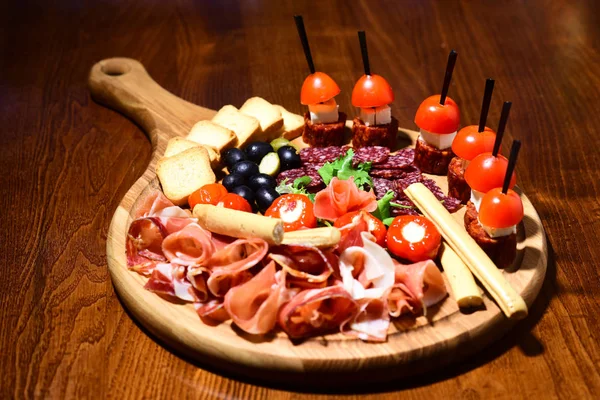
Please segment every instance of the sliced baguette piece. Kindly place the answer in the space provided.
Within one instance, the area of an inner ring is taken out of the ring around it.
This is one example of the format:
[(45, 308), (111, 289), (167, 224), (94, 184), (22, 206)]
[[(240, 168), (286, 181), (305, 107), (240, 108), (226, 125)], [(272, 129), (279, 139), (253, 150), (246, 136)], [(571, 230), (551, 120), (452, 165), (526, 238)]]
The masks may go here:
[(283, 137), (289, 140), (292, 140), (302, 135), (304, 127), (304, 120), (303, 116), (287, 111), (285, 108), (279, 105), (273, 105), (280, 110), (283, 120), (283, 125), (279, 132), (279, 136)]
[(169, 140), (167, 147), (164, 154), (164, 157), (171, 157), (182, 152), (194, 147), (202, 147), (206, 149), (208, 153), (212, 168), (217, 168), (220, 164), (220, 153), (214, 147), (206, 145), (202, 145), (196, 142), (180, 137), (176, 137)]
[(251, 141), (260, 140), (262, 132), (259, 122), (256, 118), (241, 113), (238, 109), (231, 105), (224, 105), (213, 118), (212, 122), (222, 126), (234, 132), (237, 138), (235, 145), (236, 147), (241, 148)]
[(281, 111), (269, 102), (260, 97), (251, 97), (242, 106), (239, 111), (244, 114), (255, 118), (259, 121), (262, 131), (261, 140), (266, 141), (270, 141), (279, 136), (279, 131), (284, 123)]
[(202, 145), (210, 146), (217, 149), (217, 151), (221, 152), (229, 148), (234, 146), (237, 139), (236, 135), (232, 130), (213, 122), (209, 120), (204, 120), (196, 123), (189, 132), (187, 139), (198, 143)]
[(203, 146), (193, 147), (170, 157), (164, 157), (159, 160), (157, 164), (156, 171), (162, 186), (164, 195), (176, 205), (182, 205), (186, 203), (189, 195), (204, 185), (209, 183), (213, 183), (217, 180), (211, 167), (208, 152)]

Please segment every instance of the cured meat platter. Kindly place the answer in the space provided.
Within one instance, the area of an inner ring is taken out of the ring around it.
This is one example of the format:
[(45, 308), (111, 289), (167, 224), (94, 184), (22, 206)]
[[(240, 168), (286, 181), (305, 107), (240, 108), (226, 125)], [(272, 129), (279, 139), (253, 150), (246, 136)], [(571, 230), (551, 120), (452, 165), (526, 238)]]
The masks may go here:
[[(125, 58), (114, 58), (101, 61), (94, 65), (89, 76), (89, 86), (94, 100), (121, 113), (137, 123), (151, 140), (153, 154), (148, 167), (123, 198), (113, 216), (107, 238), (107, 261), (114, 287), (124, 305), (139, 322), (169, 348), (186, 358), (195, 360), (203, 366), (271, 382), (297, 382), (300, 375), (303, 381), (321, 385), (345, 384), (354, 377), (359, 377), (361, 382), (398, 379), (441, 367), (471, 354), (495, 341), (512, 327), (516, 321), (507, 318), (486, 292), (483, 297), (483, 306), (472, 312), (461, 311), (451, 295), (428, 310), (427, 316), (407, 317), (394, 320), (384, 343), (369, 343), (338, 333), (293, 342), (281, 331), (261, 336), (249, 335), (228, 322), (213, 326), (200, 322), (193, 305), (170, 301), (143, 288), (148, 278), (128, 269), (126, 257), (126, 237), (137, 208), (153, 192), (161, 189), (156, 173), (157, 161), (165, 151), (169, 139), (179, 136), (184, 137), (198, 121), (212, 118), (217, 111), (192, 104), (168, 92), (154, 81), (139, 62)], [(528, 198), (517, 189), (522, 199), (525, 216), (517, 231), (517, 256), (513, 265), (503, 270), (502, 274), (529, 307), (533, 303), (541, 288), (547, 266), (547, 249), (545, 235), (539, 216)], [(414, 146), (418, 132), (400, 128), (399, 137), (404, 146)], [(446, 193), (447, 185), (445, 177), (430, 176)], [(464, 209), (453, 215), (462, 222)], [(293, 141), (299, 147), (306, 146), (299, 137)]]

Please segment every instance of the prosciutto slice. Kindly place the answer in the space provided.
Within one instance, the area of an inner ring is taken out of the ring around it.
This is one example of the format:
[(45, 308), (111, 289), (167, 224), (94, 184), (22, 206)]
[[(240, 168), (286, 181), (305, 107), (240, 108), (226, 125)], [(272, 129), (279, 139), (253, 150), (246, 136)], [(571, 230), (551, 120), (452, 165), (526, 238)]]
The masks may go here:
[(162, 247), (163, 253), (170, 262), (182, 265), (190, 266), (195, 265), (203, 265), (204, 262), (211, 257), (215, 250), (212, 240), (211, 233), (195, 223), (187, 225), (181, 230), (168, 236), (163, 240)]
[(226, 309), (222, 300), (213, 299), (205, 303), (195, 303), (194, 306), (198, 315), (202, 320), (204, 322), (210, 325), (215, 325), (221, 322), (228, 321), (230, 317)]
[(364, 341), (369, 341), (382, 342), (386, 341), (390, 322), (390, 316), (386, 301), (382, 298), (364, 298), (358, 301), (358, 311), (354, 317), (342, 325), (340, 329), (344, 334), (356, 337)]
[(339, 266), (344, 288), (351, 294), (354, 299), (370, 298), (371, 299), (382, 298), (395, 283), (395, 266), (393, 260), (385, 250), (370, 239), (371, 235), (367, 232), (361, 232), (363, 247), (353, 246), (344, 250), (340, 256), (340, 266)]
[(168, 263), (158, 263), (154, 269), (144, 288), (150, 291), (161, 294), (173, 297), (190, 302), (202, 302), (208, 300), (208, 293), (197, 291), (186, 278), (186, 267), (184, 266)]
[(223, 297), (229, 289), (246, 281), (252, 276), (246, 271), (260, 262), (266, 256), (268, 249), (267, 241), (257, 238), (252, 239), (239, 239), (217, 251), (207, 260), (205, 261), (204, 266), (210, 270), (210, 276), (207, 281), (207, 285), (211, 293), (218, 297)]
[(128, 267), (143, 275), (150, 275), (159, 262), (164, 262), (167, 260), (162, 251), (162, 245), (164, 238), (167, 234), (166, 229), (160, 219), (152, 217), (136, 219), (131, 224), (127, 235), (126, 246), (127, 263)]
[[(413, 296), (413, 301), (405, 300), (408, 304), (408, 309), (413, 312), (419, 311), (423, 308), (423, 312), (426, 316), (427, 307), (431, 306), (444, 299), (447, 295), (447, 291), (442, 275), (440, 271), (432, 260), (428, 260), (408, 265), (404, 265), (399, 263), (395, 263), (395, 286), (404, 292), (408, 292)], [(395, 304), (390, 304), (391, 310), (400, 310), (406, 307), (400, 298), (400, 302)], [(391, 301), (397, 301), (393, 298), (387, 298)], [(397, 311), (393, 314), (399, 313)]]
[(166, 197), (160, 190), (156, 190), (147, 196), (141, 204), (139, 204), (134, 215), (135, 219), (143, 217), (153, 216), (165, 208), (174, 206), (174, 204), (169, 200)]
[(278, 320), (281, 327), (288, 335), (291, 338), (302, 338), (307, 336), (311, 336), (339, 329), (342, 324), (352, 318), (356, 313), (358, 309), (357, 303), (341, 285), (335, 285), (320, 289), (303, 290), (295, 296), (280, 310)]
[(289, 300), (298, 291), (286, 288), (285, 271), (276, 272), (275, 263), (272, 261), (251, 279), (245, 283), (230, 289), (225, 296), (224, 304), (225, 308), (235, 324), (247, 333), (254, 334), (265, 334), (272, 330), (276, 324), (278, 311), (281, 305)]
[(297, 245), (282, 245), (271, 249), (271, 253), (269, 257), (282, 267), (285, 271), (297, 280), (305, 280), (309, 283), (318, 283), (325, 282), (333, 272), (332, 257), (327, 255), (316, 247)]
[(374, 211), (377, 207), (377, 203), (375, 195), (372, 191), (366, 192), (359, 189), (354, 182), (353, 178), (346, 180), (341, 180), (334, 176), (327, 187), (327, 188), (317, 193), (315, 197), (314, 209), (314, 213), (317, 218), (333, 221), (349, 212), (363, 210), (370, 212)]

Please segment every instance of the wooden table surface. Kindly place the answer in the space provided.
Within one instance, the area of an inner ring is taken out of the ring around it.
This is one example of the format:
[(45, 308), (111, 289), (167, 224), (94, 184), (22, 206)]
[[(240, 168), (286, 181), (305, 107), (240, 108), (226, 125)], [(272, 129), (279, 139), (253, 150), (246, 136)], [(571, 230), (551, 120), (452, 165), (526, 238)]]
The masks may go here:
[(175, 398), (180, 397), (318, 399), (328, 395), (270, 386), (267, 382), (250, 382), (219, 374), (208, 365), (196, 365), (158, 344), (126, 313), (113, 290), (106, 263), (105, 244), (109, 221), (122, 196), (146, 167), (152, 150), (144, 134), (130, 121), (92, 101), (85, 84), (90, 67), (100, 59), (121, 55), (139, 59), (159, 84), (186, 100), (215, 109), (229, 103), (238, 106), (255, 94), (300, 113), (299, 88), (308, 71), (291, 16), (297, 12), (304, 15), (317, 68), (334, 76), (343, 91), (338, 103), (352, 115), (349, 92), (362, 69), (356, 31), (363, 28), (368, 34), (372, 70), (385, 76), (396, 91), (393, 112), (402, 126), (412, 128), (415, 109), (426, 96), (440, 91), (447, 51), (457, 49), (459, 57), (450, 94), (460, 105), (464, 124), (476, 124), (485, 77), (497, 79), (489, 122), (495, 128), (503, 100), (512, 100), (513, 107), (504, 144), (517, 137), (524, 142), (518, 168), (519, 183), (537, 208), (547, 233), (550, 254), (546, 281), (529, 317), (494, 345), (462, 363), (422, 377), (362, 388), (360, 392), (336, 393), (349, 398), (478, 398), (591, 398), (600, 394), (600, 280), (599, 276), (600, 196), (600, 112), (600, 12), (597, 1), (546, 0), (492, 2), (474, 1), (332, 1), (312, 2), (212, 1), (81, 2), (72, 0), (55, 4), (25, 1), (0, 4), (0, 221), (0, 322), (0, 397), (5, 398)]

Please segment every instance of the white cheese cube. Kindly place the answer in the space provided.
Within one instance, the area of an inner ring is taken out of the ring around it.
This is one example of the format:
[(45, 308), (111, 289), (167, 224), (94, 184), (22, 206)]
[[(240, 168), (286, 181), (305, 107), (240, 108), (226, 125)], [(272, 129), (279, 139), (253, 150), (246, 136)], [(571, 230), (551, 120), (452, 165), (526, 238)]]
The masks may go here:
[(310, 105), (308, 106), (311, 120), (312, 124), (323, 123), (330, 123), (337, 122), (339, 118), (338, 110), (339, 106), (333, 98), (327, 102)]
[(445, 134), (441, 134), (429, 132), (422, 129), (420, 131), (421, 137), (426, 143), (440, 150), (443, 150), (451, 147), (453, 141), (457, 134), (456, 130), (454, 133)]
[(474, 205), (477, 211), (478, 213), (479, 211), (482, 199), (485, 194), (485, 193), (475, 190), (471, 189), (471, 195), (470, 200)]
[(366, 126), (381, 125), (387, 124), (391, 123), (391, 109), (388, 104), (380, 107), (372, 108), (360, 108), (360, 117)]
[(492, 238), (496, 238), (506, 236), (508, 236), (514, 233), (516, 233), (516, 225), (504, 228), (497, 228), (489, 227), (483, 224), (478, 220), (484, 231)]

